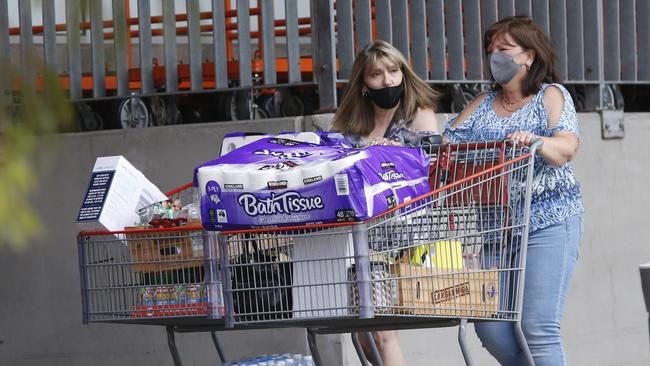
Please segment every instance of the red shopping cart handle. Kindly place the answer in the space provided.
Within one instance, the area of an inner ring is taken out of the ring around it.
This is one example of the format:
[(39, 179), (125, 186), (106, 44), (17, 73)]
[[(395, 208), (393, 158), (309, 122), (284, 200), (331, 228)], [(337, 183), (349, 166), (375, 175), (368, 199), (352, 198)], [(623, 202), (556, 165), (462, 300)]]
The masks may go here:
[(192, 182), (190, 182), (174, 189), (166, 193), (167, 198), (168, 197), (187, 189), (191, 187), (192, 187)]

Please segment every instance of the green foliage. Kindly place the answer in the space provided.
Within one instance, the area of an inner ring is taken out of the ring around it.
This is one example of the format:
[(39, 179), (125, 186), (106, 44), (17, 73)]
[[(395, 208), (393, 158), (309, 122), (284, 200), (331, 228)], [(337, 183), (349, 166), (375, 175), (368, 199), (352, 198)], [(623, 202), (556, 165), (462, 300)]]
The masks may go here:
[[(44, 76), (44, 93), (24, 87), (20, 97), (20, 103), (14, 108), (3, 108), (0, 112), (0, 250), (8, 247), (17, 250), (26, 248), (29, 242), (40, 237), (44, 233), (39, 217), (30, 202), (30, 198), (43, 171), (37, 171), (36, 166), (44, 166), (35, 162), (52, 153), (53, 145), (46, 143), (48, 139), (42, 137), (43, 135), (69, 129), (72, 121), (70, 107), (55, 75)], [(16, 75), (15, 73), (5, 70), (6, 75)]]

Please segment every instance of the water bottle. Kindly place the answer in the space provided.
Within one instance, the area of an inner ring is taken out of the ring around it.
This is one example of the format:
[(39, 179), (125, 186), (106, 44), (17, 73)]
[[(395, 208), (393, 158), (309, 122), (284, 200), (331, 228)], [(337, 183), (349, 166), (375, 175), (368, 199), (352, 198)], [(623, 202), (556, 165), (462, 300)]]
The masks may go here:
[(312, 356), (310, 355), (306, 356), (304, 356), (303, 361), (303, 365), (308, 366), (315, 366), (315, 364)]
[[(201, 232), (197, 231), (198, 232), (192, 232), (191, 242), (192, 248), (192, 258), (204, 258), (203, 247), (203, 238)], [(184, 209), (187, 208), (187, 219), (189, 225), (195, 225), (200, 224), (201, 217), (200, 216), (200, 211), (198, 207), (198, 203), (193, 202), (187, 205)]]
[(223, 318), (225, 312), (224, 309), (224, 303), (222, 286), (222, 282), (220, 280), (216, 280), (212, 283), (207, 283), (208, 309), (208, 317), (211, 319), (218, 319)]

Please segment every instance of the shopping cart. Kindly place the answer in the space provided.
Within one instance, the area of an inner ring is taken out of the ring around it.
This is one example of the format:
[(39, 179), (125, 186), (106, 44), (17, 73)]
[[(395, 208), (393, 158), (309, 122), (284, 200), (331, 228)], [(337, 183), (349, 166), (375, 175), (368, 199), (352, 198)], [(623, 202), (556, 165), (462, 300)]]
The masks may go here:
[[(465, 340), (466, 324), (471, 321), (504, 321), (514, 323), (520, 345), (533, 365), (520, 325), (535, 145), (530, 148), (517, 148), (507, 141), (428, 146), (427, 150), (431, 157), (431, 193), (411, 199), (372, 219), (362, 222), (216, 232), (205, 232), (199, 227), (79, 234), (79, 247), (85, 322), (108, 322), (162, 325), (167, 327), (170, 348), (176, 364), (181, 365), (173, 338), (174, 331), (206, 331), (276, 327), (306, 327), (311, 352), (317, 364), (323, 365), (315, 343), (315, 334), (352, 332), (354, 344), (362, 363), (366, 363), (355, 332), (386, 329), (403, 329), (459, 325), (459, 340), (466, 364), (472, 364)], [(176, 194), (187, 195), (190, 189), (186, 187)], [(375, 365), (381, 364), (375, 347)], [(213, 331), (213, 339), (221, 356), (221, 351)]]
[[(219, 319), (223, 310), (220, 306), (221, 291), (216, 280), (216, 255), (204, 249), (203, 240), (203, 231), (200, 221), (189, 221), (185, 226), (151, 229), (129, 229), (113, 232), (81, 232), (78, 236), (78, 244), (83, 316), (83, 323), (95, 322), (155, 325), (166, 327), (169, 347), (176, 365), (182, 365), (175, 343), (175, 331), (189, 331), (190, 327), (198, 327), (202, 332), (223, 329), (223, 321)], [(195, 201), (191, 183), (167, 193), (167, 197), (180, 200), (183, 207)], [(212, 337), (220, 357), (225, 360), (222, 349), (216, 335), (212, 331)]]
[(417, 197), (365, 222), (282, 228), (227, 231), (208, 237), (209, 245), (219, 249), (225, 304), (225, 324), (226, 328), (259, 324), (275, 326), (305, 326), (320, 332), (354, 329), (435, 326), (434, 320), (440, 321), (438, 325), (460, 324), (459, 339), (467, 365), (472, 363), (465, 344), (464, 331), (468, 321), (507, 321), (515, 323), (520, 343), (532, 362), (520, 325), (534, 155), (530, 150), (517, 148), (507, 141), (443, 145), (427, 147), (432, 159), (430, 181), (433, 191), (423, 196)]

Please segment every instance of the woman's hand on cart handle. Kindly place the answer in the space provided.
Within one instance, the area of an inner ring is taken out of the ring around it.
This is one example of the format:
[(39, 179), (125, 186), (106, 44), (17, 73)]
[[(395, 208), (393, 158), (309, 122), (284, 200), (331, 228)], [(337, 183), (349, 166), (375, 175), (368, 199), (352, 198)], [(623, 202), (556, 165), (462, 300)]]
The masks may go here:
[(507, 138), (511, 139), (514, 143), (516, 147), (531, 147), (536, 144), (535, 150), (540, 149), (543, 144), (542, 138), (538, 136), (531, 132), (525, 131), (517, 131), (508, 135)]
[(397, 141), (389, 139), (382, 137), (381, 137), (369, 141), (367, 145), (370, 146), (401, 146), (401, 144)]
[(529, 146), (532, 151), (540, 151), (542, 148), (544, 144), (544, 140), (540, 137), (539, 136), (535, 136), (531, 141)]

